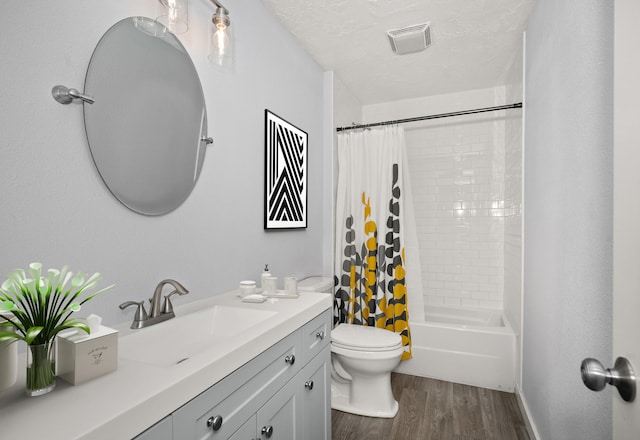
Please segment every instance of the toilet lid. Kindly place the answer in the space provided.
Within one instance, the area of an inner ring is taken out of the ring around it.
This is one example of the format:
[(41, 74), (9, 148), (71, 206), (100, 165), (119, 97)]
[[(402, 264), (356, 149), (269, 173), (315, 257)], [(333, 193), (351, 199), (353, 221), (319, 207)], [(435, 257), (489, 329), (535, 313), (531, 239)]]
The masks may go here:
[(383, 351), (392, 350), (401, 347), (402, 343), (402, 339), (400, 335), (387, 330), (369, 326), (341, 324), (332, 330), (331, 334), (332, 344), (349, 349), (367, 351)]

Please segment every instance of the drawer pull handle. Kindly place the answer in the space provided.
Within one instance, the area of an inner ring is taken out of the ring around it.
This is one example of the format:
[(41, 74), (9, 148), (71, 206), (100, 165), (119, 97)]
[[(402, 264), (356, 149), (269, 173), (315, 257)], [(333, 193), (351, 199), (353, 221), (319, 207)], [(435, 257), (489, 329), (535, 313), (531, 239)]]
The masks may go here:
[(291, 365), (294, 365), (295, 361), (295, 357), (293, 354), (285, 357), (285, 362)]
[(311, 379), (310, 381), (306, 381), (304, 385), (305, 387), (306, 388), (311, 391), (313, 389), (314, 383)]
[(273, 434), (273, 428), (270, 424), (269, 426), (264, 426), (261, 431), (262, 434), (268, 438), (270, 438)]
[(321, 340), (324, 339), (325, 335), (324, 331), (320, 331), (316, 333), (316, 338), (321, 339)]
[(221, 428), (223, 420), (222, 416), (218, 415), (210, 417), (207, 421), (207, 427), (212, 429), (213, 431), (217, 431)]

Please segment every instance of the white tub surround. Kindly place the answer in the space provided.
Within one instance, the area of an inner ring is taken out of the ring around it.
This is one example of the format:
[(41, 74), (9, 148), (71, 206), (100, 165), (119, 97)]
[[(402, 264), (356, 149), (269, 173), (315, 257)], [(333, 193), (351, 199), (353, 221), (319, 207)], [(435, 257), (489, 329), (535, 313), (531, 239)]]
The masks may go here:
[(427, 306), (425, 309), (425, 321), (432, 324), (435, 323), (456, 325), (478, 327), (505, 327), (505, 322), (502, 311), (491, 309), (484, 309), (438, 306)]
[(413, 345), (413, 358), (400, 364), (396, 372), (443, 380), (513, 393), (515, 384), (515, 333), (500, 310), (448, 307), (440, 306), (434, 307), (426, 306), (426, 322), (410, 322)]
[[(24, 394), (24, 368), (19, 368), (19, 376), (16, 385), (0, 394), (0, 407), (2, 411), (2, 436), (17, 438), (24, 435), (26, 426), (32, 438), (49, 438), (53, 426), (58, 439), (76, 439), (107, 440), (133, 438), (236, 370), (307, 322), (332, 306), (331, 296), (307, 291), (297, 299), (278, 300), (274, 303), (265, 302), (261, 304), (243, 303), (234, 291), (175, 308), (177, 316), (198, 311), (214, 305), (219, 305), (271, 311), (274, 315), (259, 325), (241, 333), (230, 336), (183, 362), (170, 366), (150, 365), (120, 357), (117, 371), (78, 386), (71, 386), (58, 379), (56, 390), (48, 395), (35, 398), (27, 398)], [(124, 337), (133, 332), (143, 332), (150, 329), (127, 330), (125, 326), (120, 335)]]

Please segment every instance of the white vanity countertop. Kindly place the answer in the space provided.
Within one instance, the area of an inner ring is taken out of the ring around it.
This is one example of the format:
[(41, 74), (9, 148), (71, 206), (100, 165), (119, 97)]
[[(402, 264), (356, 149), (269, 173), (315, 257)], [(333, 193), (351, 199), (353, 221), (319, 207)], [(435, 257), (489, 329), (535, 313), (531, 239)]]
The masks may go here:
[[(0, 430), (3, 438), (36, 438), (112, 440), (133, 438), (301, 326), (332, 306), (331, 295), (304, 291), (297, 299), (279, 299), (275, 302), (255, 303), (242, 302), (233, 291), (176, 307), (176, 316), (200, 310), (216, 304), (272, 311), (277, 313), (255, 328), (231, 337), (216, 346), (216, 350), (208, 350), (179, 364), (168, 367), (155, 366), (119, 358), (117, 371), (73, 387), (58, 377), (55, 390), (45, 396), (27, 397), (24, 392), (24, 358), (19, 359), (18, 380), (12, 388), (0, 392)], [(141, 329), (121, 331), (120, 338), (131, 332), (145, 332)]]

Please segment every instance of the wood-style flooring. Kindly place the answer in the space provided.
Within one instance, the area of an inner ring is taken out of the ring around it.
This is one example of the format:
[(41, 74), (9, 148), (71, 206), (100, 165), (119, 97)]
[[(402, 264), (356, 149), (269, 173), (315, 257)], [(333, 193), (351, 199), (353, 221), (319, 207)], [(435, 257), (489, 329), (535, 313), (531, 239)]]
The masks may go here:
[(379, 440), (530, 440), (516, 398), (515, 394), (496, 391), (432, 379), (400, 374), (392, 373), (392, 386), (394, 395), (399, 404), (399, 412), (394, 419), (369, 418), (332, 410), (332, 440), (354, 440), (358, 439)]

